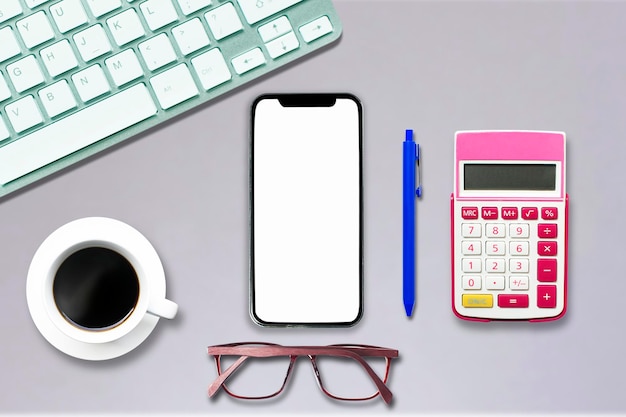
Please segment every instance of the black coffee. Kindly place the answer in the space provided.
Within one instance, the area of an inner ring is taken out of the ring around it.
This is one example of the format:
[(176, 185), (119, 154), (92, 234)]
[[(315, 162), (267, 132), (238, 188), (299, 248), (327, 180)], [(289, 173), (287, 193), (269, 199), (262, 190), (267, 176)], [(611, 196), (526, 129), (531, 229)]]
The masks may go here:
[(128, 317), (133, 310), (137, 302), (139, 294), (139, 284), (136, 272), (127, 259), (113, 250), (97, 247), (92, 247), (77, 251), (64, 260), (57, 271), (53, 284), (53, 293), (57, 307), (67, 320), (80, 327), (93, 330), (103, 330), (118, 324)]

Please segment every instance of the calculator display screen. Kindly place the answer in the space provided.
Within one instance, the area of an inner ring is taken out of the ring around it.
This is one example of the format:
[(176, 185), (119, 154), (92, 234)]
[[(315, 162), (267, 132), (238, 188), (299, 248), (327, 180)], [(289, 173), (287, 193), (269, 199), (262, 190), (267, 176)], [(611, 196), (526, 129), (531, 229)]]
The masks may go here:
[(466, 163), (464, 166), (464, 190), (528, 190), (553, 191), (556, 187), (556, 164), (499, 164), (477, 163)]

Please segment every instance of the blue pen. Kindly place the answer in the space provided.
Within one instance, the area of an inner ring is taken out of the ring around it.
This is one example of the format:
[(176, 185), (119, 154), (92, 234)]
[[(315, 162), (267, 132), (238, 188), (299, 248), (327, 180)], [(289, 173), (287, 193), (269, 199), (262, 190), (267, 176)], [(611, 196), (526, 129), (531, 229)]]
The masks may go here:
[[(407, 129), (405, 139), (403, 143), (403, 299), (406, 315), (411, 318), (415, 304), (415, 219), (415, 211), (416, 197), (420, 198), (422, 193), (420, 159), (420, 146), (414, 142), (413, 130)], [(416, 166), (418, 170), (419, 184), (416, 189)]]

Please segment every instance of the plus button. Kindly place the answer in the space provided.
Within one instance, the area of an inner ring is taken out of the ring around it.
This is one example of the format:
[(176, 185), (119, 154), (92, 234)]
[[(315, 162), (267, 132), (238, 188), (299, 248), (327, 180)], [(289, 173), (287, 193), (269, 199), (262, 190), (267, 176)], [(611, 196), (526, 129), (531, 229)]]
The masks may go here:
[(537, 285), (537, 306), (540, 308), (556, 308), (556, 304), (557, 299), (556, 294), (556, 285)]

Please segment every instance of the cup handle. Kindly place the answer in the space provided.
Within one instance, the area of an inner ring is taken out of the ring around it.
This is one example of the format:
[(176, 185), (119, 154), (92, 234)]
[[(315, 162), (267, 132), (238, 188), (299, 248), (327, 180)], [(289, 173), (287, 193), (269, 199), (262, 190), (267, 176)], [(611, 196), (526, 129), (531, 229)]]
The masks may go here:
[(178, 309), (178, 305), (175, 303), (167, 299), (163, 299), (156, 302), (151, 303), (148, 308), (148, 313), (159, 317), (168, 319), (172, 319), (176, 316)]

